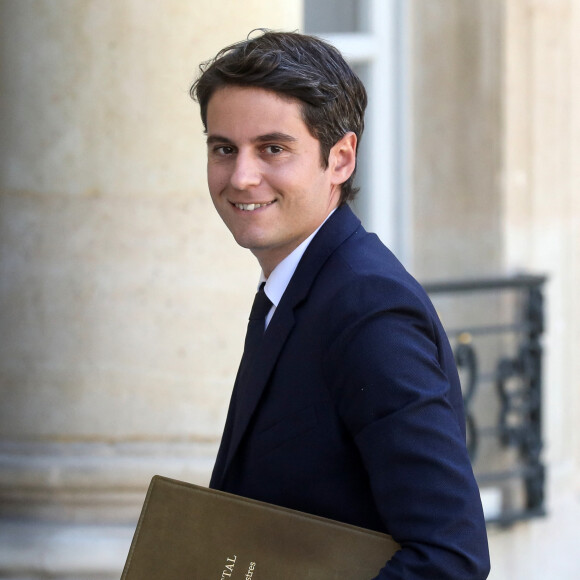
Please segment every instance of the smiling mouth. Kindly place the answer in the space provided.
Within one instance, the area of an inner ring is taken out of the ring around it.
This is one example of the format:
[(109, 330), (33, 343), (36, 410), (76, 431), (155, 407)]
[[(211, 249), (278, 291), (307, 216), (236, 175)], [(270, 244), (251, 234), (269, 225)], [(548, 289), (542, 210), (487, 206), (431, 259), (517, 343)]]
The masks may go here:
[(252, 203), (248, 204), (240, 203), (233, 203), (234, 206), (239, 209), (243, 211), (253, 211), (255, 210), (272, 204), (275, 201), (270, 201), (272, 202), (262, 203)]

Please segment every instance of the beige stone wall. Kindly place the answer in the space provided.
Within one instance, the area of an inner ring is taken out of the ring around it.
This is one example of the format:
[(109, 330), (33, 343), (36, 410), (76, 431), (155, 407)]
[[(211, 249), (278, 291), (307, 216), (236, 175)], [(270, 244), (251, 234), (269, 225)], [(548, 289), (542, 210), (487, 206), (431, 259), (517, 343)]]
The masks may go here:
[(502, 7), (502, 0), (469, 1), (461, 0), (416, 0), (409, 3), (409, 59), (411, 135), (411, 236), (413, 249), (412, 264), (413, 271), (422, 281), (497, 274), (502, 262), (500, 197), (501, 155), (501, 109)]
[[(549, 321), (548, 366), (547, 373), (553, 384), (562, 385), (550, 398), (546, 417), (551, 435), (549, 443), (554, 459), (560, 461), (569, 456), (569, 449), (575, 447), (580, 453), (580, 437), (573, 418), (578, 411), (580, 389), (573, 387), (579, 385), (580, 362), (575, 353), (580, 345), (580, 309), (577, 297), (580, 284), (580, 138), (580, 5), (572, 0), (533, 2), (520, 0), (509, 4), (507, 20), (509, 42), (506, 52), (506, 67), (510, 81), (506, 84), (505, 115), (506, 120), (505, 179), (504, 183), (506, 260), (508, 267), (515, 268), (522, 264), (545, 271), (550, 277), (548, 292), (551, 307)], [(531, 43), (533, 51), (526, 49)]]
[(580, 4), (574, 0), (514, 0), (506, 3), (505, 10), (504, 96), (503, 215), (504, 258), (507, 270), (527, 269), (546, 273), (549, 277), (546, 294), (547, 324), (545, 340), (544, 407), (545, 456), (548, 469), (547, 519), (517, 528), (512, 534), (498, 533), (491, 538), (497, 566), (505, 574), (494, 577), (521, 579), (552, 577), (571, 580), (580, 576), (580, 560), (577, 554), (577, 522), (580, 515), (580, 376), (580, 309), (577, 296), (580, 285), (580, 114)]
[[(206, 187), (204, 141), (197, 106), (187, 94), (199, 64), (225, 45), (245, 37), (253, 28), (297, 29), (301, 23), (301, 1), (226, 0), (212, 7), (198, 0), (143, 2), (139, 0), (0, 0), (0, 312), (0, 515), (25, 518), (21, 527), (0, 527), (0, 575), (30, 569), (42, 576), (49, 566), (54, 577), (119, 577), (118, 560), (125, 555), (146, 485), (155, 472), (206, 483), (220, 436), (245, 331), (246, 315), (259, 273), (251, 255), (237, 247), (213, 210)], [(76, 529), (71, 522), (97, 522), (128, 526), (98, 530)], [(93, 547), (100, 540), (112, 543), (106, 557)], [(76, 544), (67, 543), (77, 531)]]
[[(205, 184), (205, 149), (196, 105), (189, 100), (188, 89), (199, 62), (256, 27), (299, 29), (302, 12), (301, 1), (226, 0), (211, 8), (198, 0), (0, 0), (0, 399), (0, 576), (118, 579), (149, 477), (157, 472), (204, 484), (211, 468), (241, 347), (246, 315), (258, 271), (252, 256), (237, 247), (211, 207)], [(580, 282), (580, 122), (580, 4), (573, 0), (410, 0), (412, 163), (411, 236), (414, 248), (413, 270), (422, 280), (528, 270), (548, 273), (545, 393), (545, 457), (548, 468), (548, 517), (505, 530), (491, 529), (492, 580), (576, 579), (580, 574), (575, 550), (580, 492), (580, 388), (580, 309), (576, 295)]]
[[(412, 218), (415, 273), (423, 279), (456, 278), (523, 271), (547, 274), (544, 388), (544, 459), (547, 469), (547, 516), (505, 529), (490, 527), (492, 580), (533, 580), (547, 577), (570, 580), (580, 577), (580, 561), (577, 556), (577, 522), (580, 515), (580, 390), (579, 386), (580, 312), (577, 296), (580, 280), (580, 139), (580, 4), (574, 0), (478, 0), (471, 2), (460, 0), (414, 0), (410, 14), (412, 122), (411, 145)], [(459, 322), (467, 315), (451, 303), (443, 314)]]
[(205, 151), (197, 107), (187, 95), (199, 61), (258, 26), (279, 27), (298, 22), (299, 4), (276, 2), (225, 3), (201, 20), (201, 3), (176, 1), (150, 4), (134, 1), (2, 2), (3, 97), (2, 212), (2, 327), (5, 338), (1, 352), (3, 404), (0, 419), (0, 437), (21, 439), (56, 438), (121, 440), (152, 437), (219, 437), (227, 386), (236, 368), (253, 271), (251, 258), (233, 243), (211, 208), (205, 185)]

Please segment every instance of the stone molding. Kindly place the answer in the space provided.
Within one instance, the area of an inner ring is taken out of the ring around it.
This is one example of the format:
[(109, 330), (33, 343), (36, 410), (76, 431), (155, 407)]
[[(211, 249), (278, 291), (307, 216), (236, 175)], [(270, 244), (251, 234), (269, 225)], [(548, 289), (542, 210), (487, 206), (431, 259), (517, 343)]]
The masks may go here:
[(27, 522), (4, 520), (0, 519), (0, 578), (11, 580), (38, 580), (48, 578), (63, 580), (118, 580), (121, 575), (134, 531), (134, 526), (126, 525), (113, 526), (106, 525), (53, 524), (38, 522)]
[(150, 479), (153, 475), (158, 474), (207, 486), (218, 444), (183, 442), (141, 442), (118, 444), (90, 443), (0, 443), (0, 517), (64, 523), (134, 524), (138, 517)]

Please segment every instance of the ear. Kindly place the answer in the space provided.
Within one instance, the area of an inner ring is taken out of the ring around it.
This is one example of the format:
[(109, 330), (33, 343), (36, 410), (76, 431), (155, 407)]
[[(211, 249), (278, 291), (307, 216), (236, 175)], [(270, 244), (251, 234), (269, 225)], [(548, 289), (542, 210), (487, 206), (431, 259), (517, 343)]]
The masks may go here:
[(356, 163), (356, 154), (357, 138), (354, 132), (349, 132), (344, 135), (332, 148), (329, 155), (329, 164), (328, 166), (332, 173), (332, 183), (338, 185), (342, 184), (351, 176), (355, 169)]

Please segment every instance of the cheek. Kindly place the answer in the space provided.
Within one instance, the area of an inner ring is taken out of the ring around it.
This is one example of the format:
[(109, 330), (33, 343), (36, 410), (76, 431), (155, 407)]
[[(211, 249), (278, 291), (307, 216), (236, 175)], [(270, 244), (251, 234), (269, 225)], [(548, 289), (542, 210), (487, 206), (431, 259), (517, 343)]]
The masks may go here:
[(209, 189), (212, 196), (217, 195), (222, 188), (223, 190), (224, 183), (227, 183), (227, 177), (224, 172), (222, 167), (210, 164), (208, 164), (207, 169), (207, 180)]

